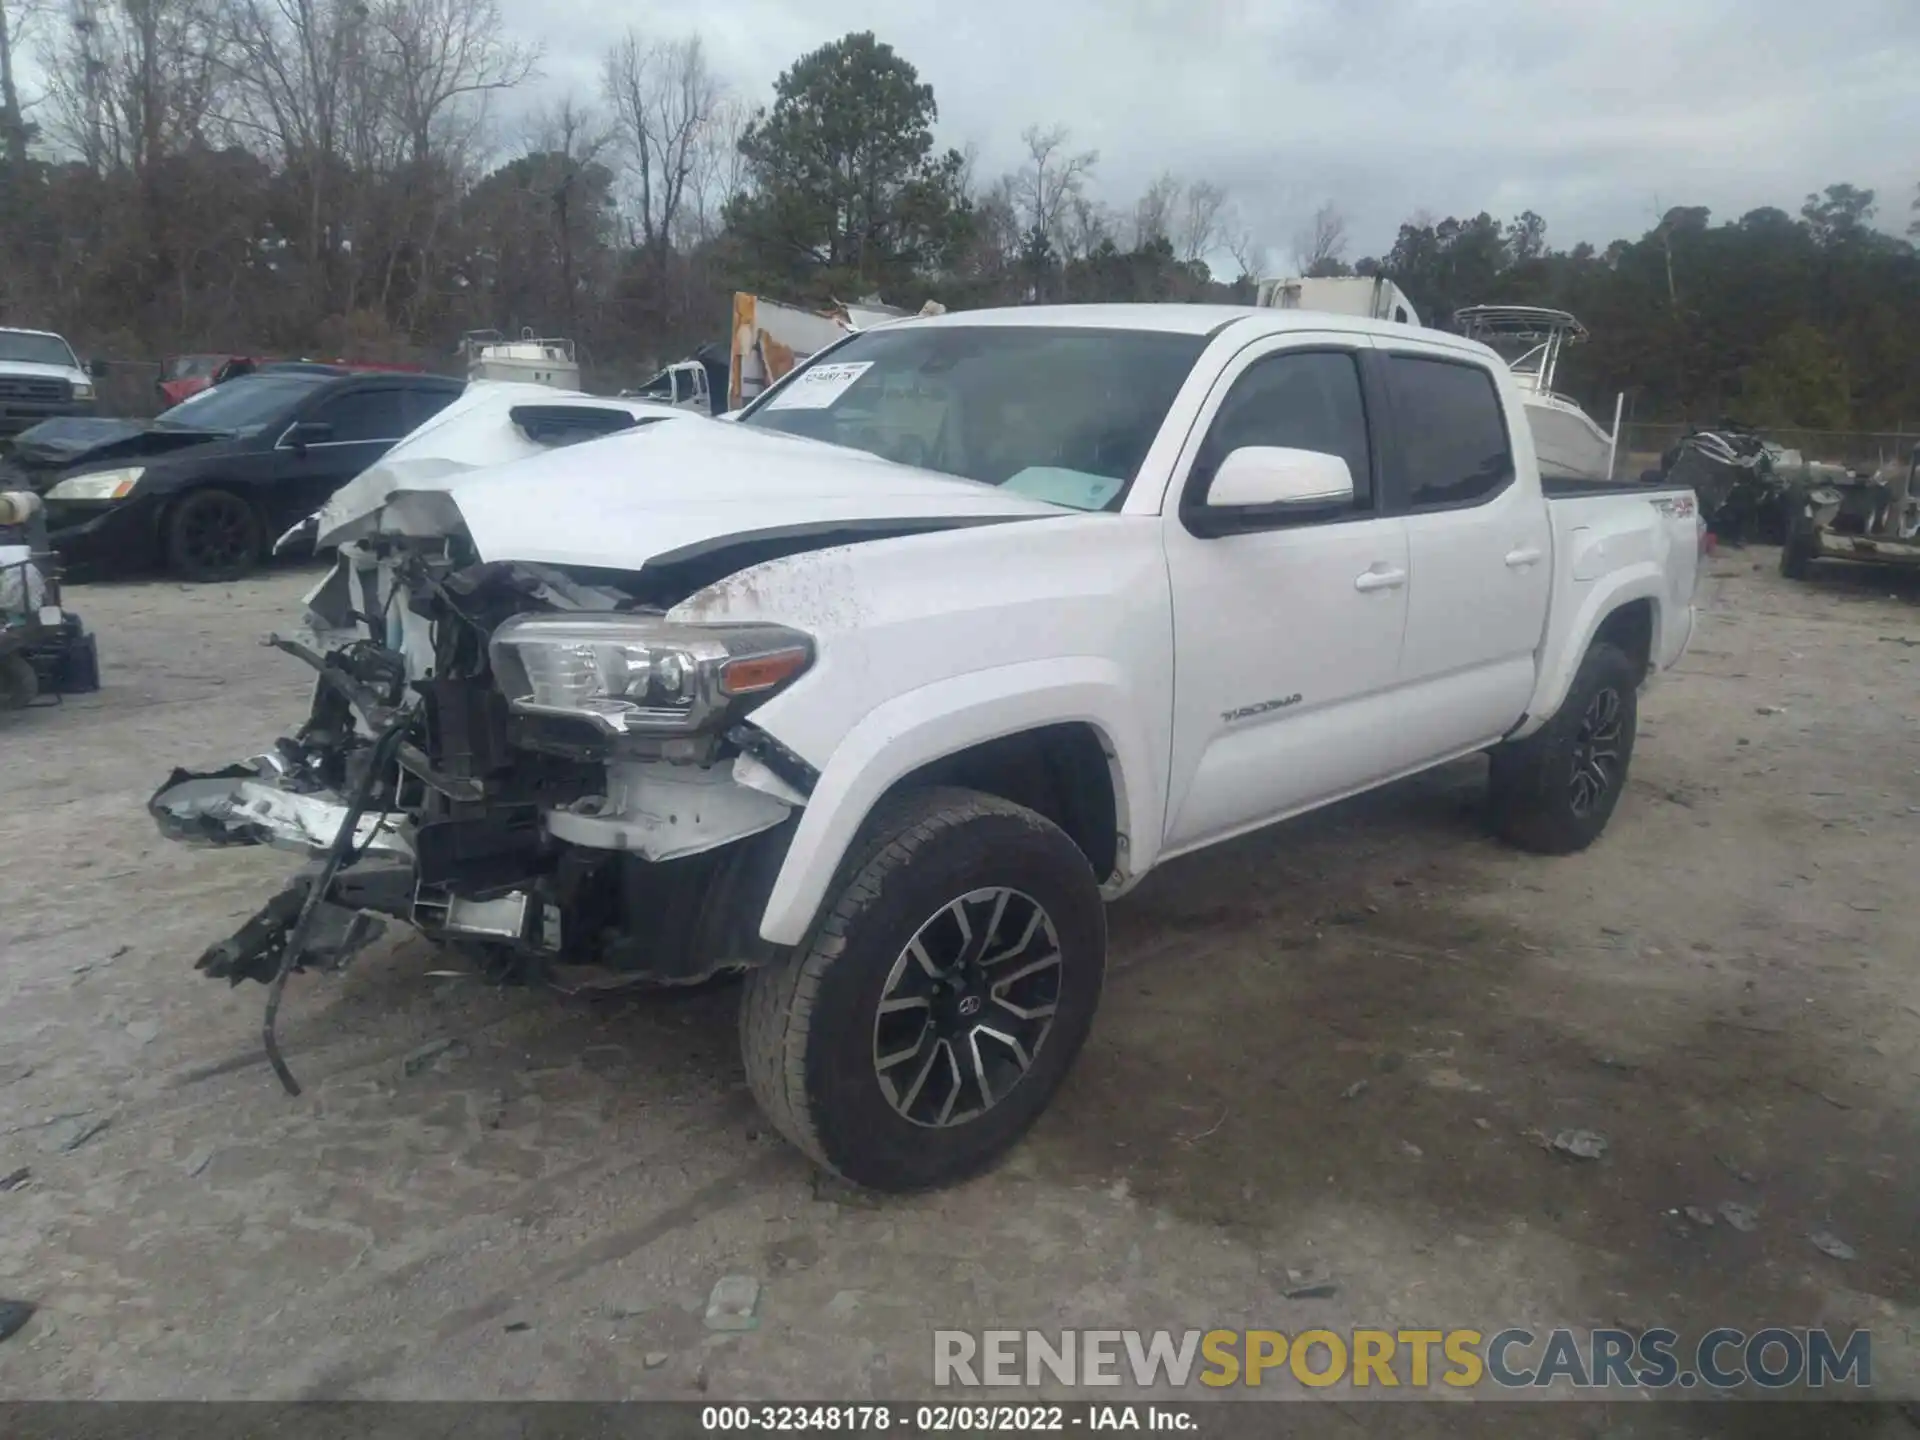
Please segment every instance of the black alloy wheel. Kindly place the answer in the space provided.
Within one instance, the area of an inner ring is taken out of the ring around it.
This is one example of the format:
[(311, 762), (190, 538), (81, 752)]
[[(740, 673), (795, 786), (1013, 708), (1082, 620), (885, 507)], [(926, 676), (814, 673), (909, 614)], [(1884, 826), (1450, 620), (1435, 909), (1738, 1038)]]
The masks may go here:
[(1574, 741), (1570, 782), (1570, 802), (1574, 816), (1588, 817), (1614, 786), (1619, 772), (1622, 702), (1619, 690), (1608, 685), (1595, 691), (1586, 707)]
[(260, 560), (263, 530), (259, 514), (245, 498), (225, 489), (203, 489), (189, 494), (176, 503), (167, 520), (167, 567), (182, 578), (197, 581), (218, 581), (238, 579), (251, 572)]

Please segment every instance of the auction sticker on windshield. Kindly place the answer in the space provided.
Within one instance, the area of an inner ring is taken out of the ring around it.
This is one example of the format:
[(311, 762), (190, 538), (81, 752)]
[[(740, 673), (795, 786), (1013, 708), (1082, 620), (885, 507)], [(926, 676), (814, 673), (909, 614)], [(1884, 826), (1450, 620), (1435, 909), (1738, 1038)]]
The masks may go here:
[(769, 410), (830, 408), (872, 365), (872, 361), (819, 364), (806, 370), (766, 402)]

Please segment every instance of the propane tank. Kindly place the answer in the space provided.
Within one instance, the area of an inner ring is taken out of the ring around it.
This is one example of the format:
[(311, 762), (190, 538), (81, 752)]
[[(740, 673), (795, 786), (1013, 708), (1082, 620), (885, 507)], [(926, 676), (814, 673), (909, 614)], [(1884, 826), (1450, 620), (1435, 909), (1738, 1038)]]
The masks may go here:
[(48, 550), (48, 539), (43, 502), (37, 494), (25, 491), (0, 491), (0, 531), (12, 532), (6, 537), (16, 544), (23, 544), (35, 552)]

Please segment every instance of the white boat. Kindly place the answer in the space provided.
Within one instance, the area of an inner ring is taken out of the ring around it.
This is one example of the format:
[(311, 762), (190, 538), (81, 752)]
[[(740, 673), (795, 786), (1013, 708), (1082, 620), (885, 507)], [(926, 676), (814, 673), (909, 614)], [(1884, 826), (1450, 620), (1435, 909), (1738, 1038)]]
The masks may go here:
[(1481, 305), (1458, 310), (1454, 317), (1459, 330), (1469, 338), (1488, 344), (1505, 359), (1522, 394), (1542, 474), (1553, 478), (1610, 481), (1614, 468), (1624, 395), (1616, 399), (1613, 433), (1609, 434), (1574, 401), (1552, 389), (1562, 348), (1588, 339), (1586, 328), (1568, 312), (1529, 306)]
[(517, 339), (509, 339), (494, 331), (469, 332), (463, 339), (462, 349), (468, 361), (468, 380), (532, 383), (565, 390), (579, 390), (580, 371), (573, 340), (538, 336), (529, 328)]

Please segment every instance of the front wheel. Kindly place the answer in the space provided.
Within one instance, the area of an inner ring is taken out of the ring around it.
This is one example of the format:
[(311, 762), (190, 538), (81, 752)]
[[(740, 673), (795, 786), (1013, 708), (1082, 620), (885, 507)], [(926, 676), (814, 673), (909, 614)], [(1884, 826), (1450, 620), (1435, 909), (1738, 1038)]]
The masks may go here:
[(949, 1184), (983, 1168), (1014, 1145), (1052, 1099), (1088, 1034), (1104, 980), (1104, 913), (1097, 883), (1085, 856), (1059, 828), (1031, 810), (980, 792), (940, 787), (900, 796), (872, 817), (809, 939), (782, 962), (751, 972), (742, 997), (741, 1045), (750, 1087), (774, 1126), (815, 1161), (853, 1182), (884, 1191), (911, 1191)]
[(1490, 807), (1496, 832), (1518, 847), (1541, 854), (1562, 855), (1584, 850), (1603, 832), (1624, 788), (1636, 733), (1639, 666), (1619, 647), (1605, 640), (1593, 643), (1557, 713), (1540, 730), (1522, 740), (1501, 745), (1493, 752), (1490, 773)]
[(258, 565), (263, 545), (263, 529), (259, 513), (243, 496), (227, 490), (211, 488), (192, 491), (174, 504), (166, 518), (166, 558), (170, 572), (189, 581), (229, 581), (244, 577)]

